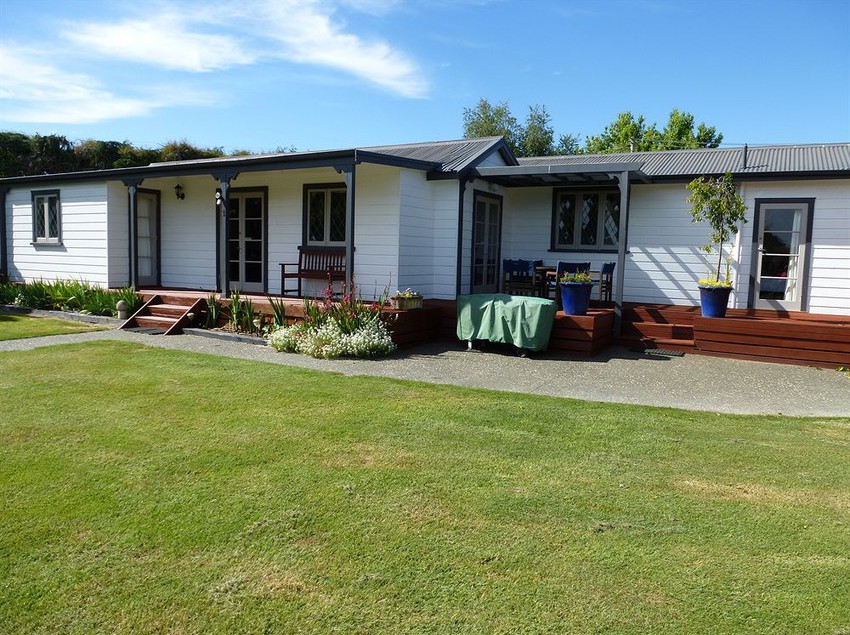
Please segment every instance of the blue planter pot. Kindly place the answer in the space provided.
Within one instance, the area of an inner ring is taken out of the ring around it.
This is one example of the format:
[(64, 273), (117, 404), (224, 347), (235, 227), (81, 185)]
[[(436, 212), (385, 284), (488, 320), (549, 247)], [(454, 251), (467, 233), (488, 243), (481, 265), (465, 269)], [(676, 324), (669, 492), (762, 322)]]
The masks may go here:
[(721, 318), (725, 317), (728, 305), (729, 297), (732, 290), (731, 287), (700, 287), (701, 312), (703, 317), (717, 318)]
[(567, 283), (560, 283), (562, 309), (565, 314), (574, 315), (586, 315), (588, 310), (589, 301), (593, 283), (578, 283), (571, 282)]

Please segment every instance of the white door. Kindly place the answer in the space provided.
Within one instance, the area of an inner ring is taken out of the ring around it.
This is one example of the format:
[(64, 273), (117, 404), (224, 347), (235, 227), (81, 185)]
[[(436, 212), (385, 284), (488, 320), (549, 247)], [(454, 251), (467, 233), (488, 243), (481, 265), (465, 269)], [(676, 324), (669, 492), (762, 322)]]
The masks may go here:
[(250, 293), (264, 293), (265, 263), (264, 252), (265, 240), (264, 197), (262, 193), (247, 193), (239, 192), (230, 194), (228, 220), (229, 225), (228, 266), (230, 289)]
[(754, 307), (801, 311), (802, 301), (802, 286), (805, 279), (806, 249), (805, 239), (808, 208), (807, 203), (760, 203), (759, 214), (755, 293)]
[(501, 202), (499, 198), (481, 195), (475, 195), (473, 225), (472, 276), (472, 293), (497, 293), (499, 285), (499, 263), (501, 228)]
[(158, 256), (158, 243), (159, 239), (158, 232), (159, 197), (156, 192), (137, 192), (137, 231), (136, 235), (137, 243), (137, 268), (138, 283), (140, 287), (153, 287), (159, 285)]

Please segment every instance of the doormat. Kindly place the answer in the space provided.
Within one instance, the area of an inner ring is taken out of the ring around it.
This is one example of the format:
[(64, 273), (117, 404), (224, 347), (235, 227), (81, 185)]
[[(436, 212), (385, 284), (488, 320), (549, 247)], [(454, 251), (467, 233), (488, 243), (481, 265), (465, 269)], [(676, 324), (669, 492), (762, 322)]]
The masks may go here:
[(635, 352), (641, 352), (649, 356), (683, 357), (685, 354), (684, 352), (675, 350), (667, 349), (635, 349)]

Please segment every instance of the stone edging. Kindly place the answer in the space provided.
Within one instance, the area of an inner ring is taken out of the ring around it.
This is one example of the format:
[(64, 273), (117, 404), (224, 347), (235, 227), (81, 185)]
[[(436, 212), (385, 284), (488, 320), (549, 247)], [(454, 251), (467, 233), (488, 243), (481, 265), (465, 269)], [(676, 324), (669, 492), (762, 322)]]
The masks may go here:
[(255, 336), (217, 331), (213, 331), (199, 328), (182, 328), (183, 334), (204, 337), (226, 341), (245, 343), (263, 346), (267, 345), (266, 340)]
[(123, 323), (124, 320), (107, 316), (102, 316), (61, 311), (34, 309), (12, 305), (0, 304), (0, 312), (24, 315), (30, 315), (38, 317), (50, 317), (60, 319), (112, 326), (117, 326)]

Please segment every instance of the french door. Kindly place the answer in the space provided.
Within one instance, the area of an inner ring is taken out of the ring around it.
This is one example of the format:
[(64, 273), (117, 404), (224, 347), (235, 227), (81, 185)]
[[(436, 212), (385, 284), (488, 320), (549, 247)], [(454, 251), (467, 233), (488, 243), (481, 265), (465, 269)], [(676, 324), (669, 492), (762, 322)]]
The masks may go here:
[(137, 279), (140, 287), (154, 287), (160, 285), (159, 270), (159, 192), (151, 190), (138, 190), (136, 196), (137, 227), (136, 232), (136, 255)]
[(265, 206), (264, 194), (260, 192), (235, 192), (231, 191), (229, 197), (228, 220), (228, 276), (230, 289), (250, 293), (263, 293), (265, 289), (265, 243), (266, 239)]
[(475, 192), (474, 201), (473, 229), (472, 268), (471, 293), (497, 293), (499, 285), (499, 260), (501, 244), (501, 197), (483, 194)]
[(809, 202), (760, 202), (758, 208), (757, 246), (754, 306), (758, 308), (769, 308), (801, 311), (803, 284), (806, 278), (806, 244)]

